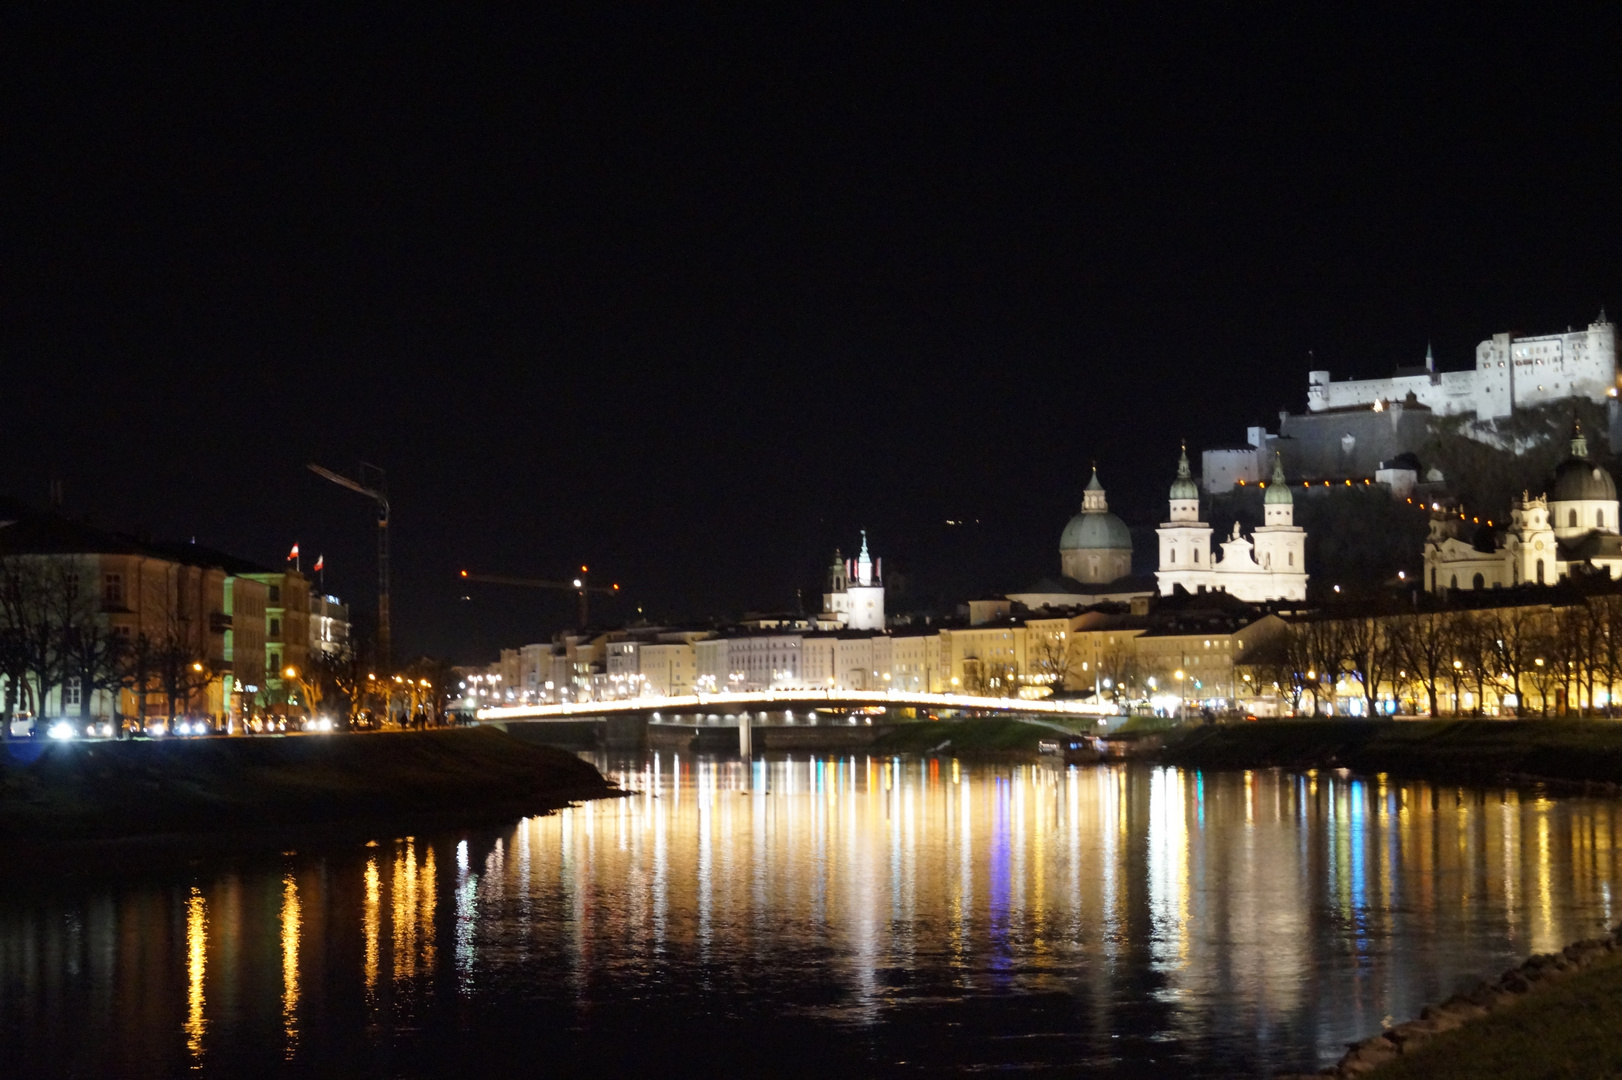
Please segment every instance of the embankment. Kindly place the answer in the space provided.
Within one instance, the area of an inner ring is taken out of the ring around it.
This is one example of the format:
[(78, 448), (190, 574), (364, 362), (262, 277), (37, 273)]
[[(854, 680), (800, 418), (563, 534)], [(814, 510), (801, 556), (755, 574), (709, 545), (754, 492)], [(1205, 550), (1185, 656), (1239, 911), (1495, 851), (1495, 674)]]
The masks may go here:
[(1608, 936), (1575, 943), (1558, 953), (1534, 956), (1492, 981), (1424, 1009), (1419, 1019), (1402, 1023), (1353, 1045), (1337, 1063), (1312, 1076), (1351, 1077), (1367, 1076), (1374, 1080), (1474, 1080), (1485, 1076), (1501, 1080), (1531, 1080), (1550, 1077), (1599, 1078), (1622, 1076), (1622, 1040), (1615, 1035), (1622, 1022), (1622, 952), (1617, 951), (1622, 927)]
[(935, 751), (953, 755), (1006, 755), (1036, 754), (1039, 741), (1055, 738), (1058, 733), (1054, 728), (1010, 719), (985, 718), (957, 721), (921, 722), (895, 725), (873, 742), (872, 749), (879, 753), (927, 753)]
[(68, 843), (231, 834), (291, 835), (314, 828), (413, 822), (450, 824), (537, 812), (615, 791), (594, 767), (565, 751), (529, 744), (492, 729), (283, 737), (173, 739), (165, 741), (28, 743), (0, 747), (0, 846), (12, 852)]
[(1481, 784), (1544, 782), (1578, 787), (1622, 784), (1622, 722), (1603, 720), (1491, 720), (1421, 721), (1298, 720), (1199, 727), (1179, 732), (1169, 738), (1159, 759), (1170, 764), (1204, 769), (1305, 768), (1346, 768), (1352, 771)]

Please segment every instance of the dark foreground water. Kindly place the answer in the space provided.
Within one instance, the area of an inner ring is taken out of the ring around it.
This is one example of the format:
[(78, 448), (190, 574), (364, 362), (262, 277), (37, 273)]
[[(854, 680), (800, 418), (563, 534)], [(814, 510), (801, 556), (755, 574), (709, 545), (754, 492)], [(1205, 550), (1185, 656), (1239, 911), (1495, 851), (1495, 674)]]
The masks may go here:
[(1530, 952), (1555, 948), (1615, 922), (1617, 803), (1338, 777), (1194, 772), (1143, 767), (1045, 767), (846, 757), (741, 762), (665, 755), (601, 765), (637, 794), (490, 831), (378, 839), (341, 850), (6, 886), (0, 893), (0, 1073), (9, 1076), (343, 1075), (380, 1077), (573, 1075), (844, 1076), (1003, 1071), (1092, 1076), (1253, 1076), (1319, 1067), (1350, 1041)]

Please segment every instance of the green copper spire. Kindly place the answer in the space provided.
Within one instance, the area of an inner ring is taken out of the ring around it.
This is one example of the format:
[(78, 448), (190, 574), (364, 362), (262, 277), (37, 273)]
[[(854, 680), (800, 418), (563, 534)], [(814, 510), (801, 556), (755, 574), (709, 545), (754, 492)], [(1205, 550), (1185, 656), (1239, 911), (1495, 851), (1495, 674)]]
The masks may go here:
[(1186, 442), (1183, 442), (1181, 451), (1176, 478), (1170, 490), (1170, 499), (1174, 501), (1198, 500), (1199, 495), (1198, 489), (1191, 477), (1191, 472), (1186, 450)]
[(1588, 449), (1586, 439), (1581, 430), (1580, 422), (1574, 415), (1570, 449), (1571, 457), (1582, 459), (1588, 459)]
[(1284, 472), (1280, 455), (1275, 452), (1275, 466), (1264, 497), (1264, 505), (1293, 504), (1293, 498), (1290, 492)]

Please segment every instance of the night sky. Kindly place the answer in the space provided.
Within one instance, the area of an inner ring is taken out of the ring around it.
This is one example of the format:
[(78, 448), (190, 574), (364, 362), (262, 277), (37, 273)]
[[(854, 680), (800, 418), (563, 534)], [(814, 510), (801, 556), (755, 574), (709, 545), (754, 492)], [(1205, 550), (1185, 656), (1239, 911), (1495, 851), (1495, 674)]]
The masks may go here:
[(467, 12), (336, 14), (325, 8), (161, 17), (9, 6), (0, 20), (0, 360), (5, 376), (0, 491), (42, 503), (59, 477), (69, 512), (278, 564), (291, 542), (328, 557), (330, 590), (369, 606), (374, 578), (367, 504), (306, 472), (307, 460), (350, 471), (362, 458), (387, 468), (394, 507), (396, 650), (477, 660), (570, 624), (571, 597), (484, 587), (463, 602), (456, 569), (561, 578), (582, 561), (625, 593), (603, 618), (674, 618), (786, 607), (865, 526), (906, 607), (1021, 585), (1057, 568), (1057, 539), (1097, 458), (1114, 508), (1134, 527), (1159, 520), (1178, 448), (1243, 444), (1244, 428), (1304, 407), (1308, 367), (1365, 377), (1420, 360), (1430, 339), (1443, 367), (1469, 366), (1475, 342), (1497, 331), (1556, 332), (1622, 303), (1619, 11), (1507, 16), (1484, 7), (1454, 21), (1397, 7), (1332, 18), (1283, 5), (1167, 5), (1120, 18), (941, 18), (928, 6), (767, 19), (619, 17), (601, 22), (511, 22)]

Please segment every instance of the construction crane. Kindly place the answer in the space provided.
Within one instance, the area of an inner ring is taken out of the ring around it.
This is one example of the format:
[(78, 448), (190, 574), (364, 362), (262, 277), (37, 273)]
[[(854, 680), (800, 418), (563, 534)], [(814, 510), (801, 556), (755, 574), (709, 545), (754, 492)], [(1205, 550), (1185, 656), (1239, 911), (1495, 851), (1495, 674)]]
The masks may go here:
[(616, 583), (606, 587), (589, 585), (587, 566), (581, 565), (579, 576), (567, 581), (556, 581), (487, 574), (474, 574), (465, 569), (459, 572), (461, 579), (471, 583), (482, 583), (576, 592), (579, 600), (579, 626), (583, 629), (589, 625), (589, 593), (616, 595), (621, 587)]
[[(378, 546), (378, 595), (377, 626), (378, 666), (387, 667), (391, 658), (391, 635), (389, 575), (389, 523), (390, 509), (386, 491), (386, 473), (380, 468), (362, 461), (360, 468), (362, 479), (358, 481), (313, 463), (306, 465), (312, 472), (342, 487), (372, 499), (377, 504)], [(368, 470), (376, 475), (376, 482), (368, 484)]]

